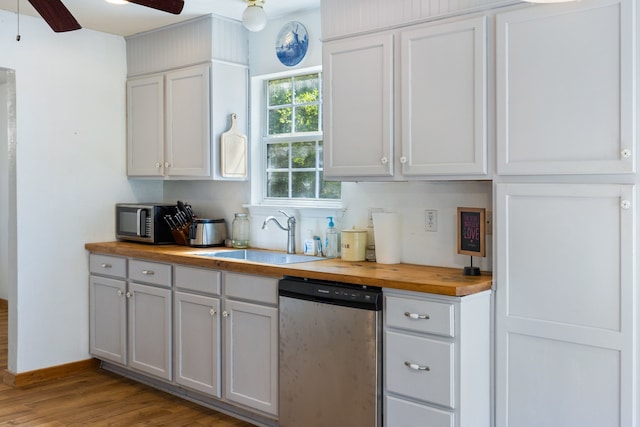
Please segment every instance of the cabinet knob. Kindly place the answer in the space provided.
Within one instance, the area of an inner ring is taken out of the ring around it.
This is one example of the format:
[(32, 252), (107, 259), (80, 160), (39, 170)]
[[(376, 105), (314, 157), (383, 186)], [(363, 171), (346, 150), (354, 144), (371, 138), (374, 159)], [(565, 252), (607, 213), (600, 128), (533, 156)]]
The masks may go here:
[(384, 165), (386, 165), (388, 162), (388, 158), (386, 157), (382, 157), (381, 159), (381, 163)]
[(124, 295), (126, 295), (126, 298), (130, 298), (134, 295), (130, 292), (128, 292)]
[(216, 315), (216, 313), (215, 309), (211, 308), (210, 311), (210, 315), (212, 316)]
[(157, 169), (161, 168), (161, 163), (157, 162), (156, 161), (155, 166)]
[(401, 157), (400, 158), (400, 162), (401, 164), (405, 164), (407, 162), (407, 158), (403, 156)]
[(123, 296), (124, 294), (125, 293), (121, 290), (118, 290), (117, 293), (118, 296)]
[(413, 370), (420, 371), (430, 371), (430, 367), (428, 366), (416, 364), (405, 360), (404, 365)]
[(107, 263), (102, 263), (101, 266), (103, 268), (108, 268), (106, 269), (112, 268), (112, 265)]
[(404, 315), (409, 318), (411, 319), (418, 320), (426, 320), (430, 319), (430, 316), (427, 314), (419, 314), (415, 313), (405, 312)]
[(170, 166), (171, 165), (167, 162), (165, 162), (164, 166), (166, 167), (164, 168), (169, 168)]
[(225, 310), (222, 314), (225, 318), (230, 316), (230, 312), (229, 312)]
[(631, 206), (631, 202), (628, 200), (622, 200), (621, 203), (621, 208), (626, 210), (630, 209)]
[(630, 149), (623, 149), (621, 153), (621, 154), (623, 158), (630, 158), (632, 153)]
[(155, 274), (154, 271), (150, 270), (143, 270), (142, 273), (143, 275), (147, 275), (151, 276)]

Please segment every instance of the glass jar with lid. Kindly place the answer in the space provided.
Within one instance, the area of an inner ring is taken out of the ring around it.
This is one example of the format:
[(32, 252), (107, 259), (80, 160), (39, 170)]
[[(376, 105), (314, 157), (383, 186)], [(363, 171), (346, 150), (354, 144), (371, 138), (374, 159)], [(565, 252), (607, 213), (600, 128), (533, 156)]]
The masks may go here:
[(235, 213), (232, 225), (232, 246), (235, 248), (248, 248), (249, 246), (250, 224), (247, 213)]

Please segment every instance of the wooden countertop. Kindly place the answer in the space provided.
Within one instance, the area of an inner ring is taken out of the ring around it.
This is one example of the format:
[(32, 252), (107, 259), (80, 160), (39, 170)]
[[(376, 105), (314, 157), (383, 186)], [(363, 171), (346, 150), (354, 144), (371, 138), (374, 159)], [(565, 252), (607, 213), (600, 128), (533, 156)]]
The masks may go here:
[(270, 265), (241, 260), (197, 256), (197, 253), (229, 250), (229, 248), (197, 248), (175, 245), (151, 245), (129, 242), (85, 243), (85, 248), (91, 252), (144, 259), (155, 261), (187, 265), (196, 267), (211, 268), (250, 274), (278, 277), (288, 275), (323, 280), (328, 280), (444, 295), (453, 296), (464, 296), (491, 289), (492, 283), (492, 273), (483, 271), (480, 276), (463, 276), (462, 269), (406, 264), (380, 264), (373, 262), (352, 262), (333, 259), (283, 265)]

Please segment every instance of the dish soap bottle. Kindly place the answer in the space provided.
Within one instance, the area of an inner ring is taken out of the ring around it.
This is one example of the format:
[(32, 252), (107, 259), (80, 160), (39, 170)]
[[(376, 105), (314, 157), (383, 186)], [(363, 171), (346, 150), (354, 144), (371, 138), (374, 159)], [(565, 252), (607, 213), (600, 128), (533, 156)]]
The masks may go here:
[(337, 231), (334, 227), (333, 217), (326, 217), (329, 221), (325, 236), (324, 255), (328, 258), (333, 258), (337, 257), (338, 253), (338, 235)]

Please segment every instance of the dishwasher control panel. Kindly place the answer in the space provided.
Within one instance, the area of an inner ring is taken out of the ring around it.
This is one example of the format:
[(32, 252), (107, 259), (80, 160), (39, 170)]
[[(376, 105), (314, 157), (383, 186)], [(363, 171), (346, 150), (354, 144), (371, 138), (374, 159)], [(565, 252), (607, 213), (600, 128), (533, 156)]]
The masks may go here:
[(288, 276), (279, 281), (279, 296), (291, 297), (300, 299), (315, 300), (326, 303), (331, 303), (339, 305), (352, 305), (358, 308), (363, 308), (373, 310), (380, 310), (382, 306), (382, 293), (381, 288), (363, 285), (357, 285), (335, 282), (314, 280)]

